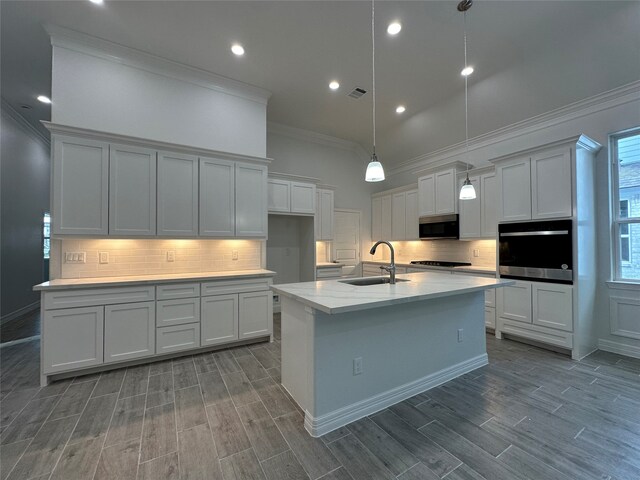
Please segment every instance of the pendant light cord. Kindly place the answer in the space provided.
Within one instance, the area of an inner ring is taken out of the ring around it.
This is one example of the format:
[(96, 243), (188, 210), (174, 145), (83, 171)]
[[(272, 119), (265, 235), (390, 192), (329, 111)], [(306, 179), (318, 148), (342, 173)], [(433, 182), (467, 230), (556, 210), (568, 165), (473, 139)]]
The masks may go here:
[[(465, 87), (465, 154), (465, 158), (467, 165), (467, 178), (468, 180), (469, 162), (469, 153), (468, 130), (468, 75), (464, 75)], [(464, 34), (464, 68), (468, 68), (467, 57), (467, 32), (466, 15), (466, 11), (463, 12)]]
[(373, 123), (373, 153), (375, 156), (376, 140), (376, 99), (375, 76), (375, 0), (372, 0), (371, 11), (372, 14), (371, 19), (372, 45), (372, 85), (373, 101), (372, 113)]

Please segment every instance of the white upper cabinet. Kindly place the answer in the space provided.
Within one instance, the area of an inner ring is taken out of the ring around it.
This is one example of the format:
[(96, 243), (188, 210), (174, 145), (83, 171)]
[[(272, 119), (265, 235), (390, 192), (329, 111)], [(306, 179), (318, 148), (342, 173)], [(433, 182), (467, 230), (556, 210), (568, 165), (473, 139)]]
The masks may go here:
[(124, 236), (156, 236), (156, 150), (113, 144), (110, 146), (109, 169), (109, 234)]
[(418, 183), (419, 209), (418, 209), (420, 217), (434, 215), (436, 214), (436, 201), (435, 178), (435, 174), (424, 176), (419, 178)]
[(435, 202), (437, 215), (452, 214), (457, 213), (457, 206), (456, 171), (455, 169), (449, 169), (435, 173), (435, 189), (436, 195)]
[(291, 211), (291, 197), (290, 193), (291, 189), (291, 182), (284, 180), (268, 178), (268, 212), (285, 212), (287, 213)]
[(418, 203), (418, 190), (414, 190), (406, 192), (405, 228), (405, 240), (419, 240), (419, 226)]
[[(478, 238), (482, 237), (482, 203), (483, 195), (481, 183), (479, 176), (471, 176), (470, 180), (476, 192), (476, 198), (468, 200), (460, 200), (459, 212), (460, 216), (459, 232), (461, 239)], [(461, 188), (466, 177), (459, 180), (459, 188)]]
[(267, 205), (267, 166), (241, 163), (236, 163), (235, 178), (236, 232), (236, 236), (241, 237), (267, 237), (267, 222), (268, 218)]
[(314, 184), (298, 182), (291, 182), (291, 188), (290, 192), (291, 196), (291, 213), (309, 214), (311, 215), (315, 214), (316, 206), (316, 187)]
[(382, 238), (382, 197), (373, 197), (372, 200), (372, 241), (376, 241)]
[(189, 237), (198, 235), (198, 158), (194, 156), (161, 152), (158, 155), (158, 175), (157, 208), (158, 212), (157, 227), (157, 232), (159, 236)]
[(496, 170), (498, 182), (498, 218), (499, 222), (519, 221), (531, 219), (531, 178), (530, 161), (529, 157), (520, 157), (508, 160), (496, 165)]
[(531, 219), (537, 219), (572, 217), (572, 187), (571, 154), (569, 148), (563, 147), (540, 152), (531, 157), (531, 184), (532, 206)]
[(488, 173), (480, 176), (480, 186), (481, 200), (480, 204), (481, 212), (481, 238), (491, 238), (495, 239), (497, 236), (497, 229), (498, 217), (497, 210), (498, 206), (497, 191), (497, 181), (495, 173)]
[(334, 193), (332, 190), (322, 189), (316, 189), (316, 215), (315, 220), (316, 236), (316, 240), (333, 240), (334, 209)]
[(53, 141), (52, 230), (54, 235), (108, 235), (109, 163), (109, 147), (108, 143), (80, 138), (54, 136)]
[(391, 240), (404, 240), (406, 236), (406, 193), (405, 192), (397, 193), (392, 195), (392, 206), (391, 225), (392, 227)]
[(387, 195), (381, 198), (381, 230), (380, 232), (381, 238), (377, 239), (374, 239), (374, 241), (381, 240), (390, 240), (392, 237), (392, 195)]
[(201, 236), (214, 237), (235, 237), (235, 162), (211, 158), (200, 158), (199, 189), (199, 232)]

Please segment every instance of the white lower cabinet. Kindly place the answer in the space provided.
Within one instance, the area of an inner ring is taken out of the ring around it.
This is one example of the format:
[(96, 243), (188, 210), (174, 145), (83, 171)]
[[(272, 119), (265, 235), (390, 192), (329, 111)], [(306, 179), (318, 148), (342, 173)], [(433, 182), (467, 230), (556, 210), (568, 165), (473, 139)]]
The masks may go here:
[(200, 298), (186, 298), (188, 299), (163, 300), (157, 302), (156, 315), (156, 327), (162, 327), (166, 326), (200, 322)]
[(270, 291), (263, 291), (259, 292), (243, 293), (239, 294), (239, 318), (238, 322), (239, 334), (239, 339), (244, 339), (269, 335), (272, 329), (272, 315), (269, 314), (272, 310), (272, 302), (273, 296)]
[(159, 328), (157, 330), (157, 341), (156, 354), (162, 354), (194, 349), (200, 346), (200, 323), (191, 323), (189, 324), (177, 325)]
[(516, 281), (515, 285), (503, 287), (499, 290), (499, 295), (501, 299), (498, 305), (498, 315), (502, 318), (531, 324), (532, 314), (531, 282)]
[(573, 331), (573, 320), (572, 316), (573, 308), (573, 290), (572, 286), (568, 285), (541, 283), (532, 283), (533, 312), (532, 323), (536, 325), (568, 331)]
[(154, 355), (155, 351), (155, 301), (138, 303), (104, 306), (104, 362), (106, 363), (139, 358)]
[(201, 298), (201, 346), (214, 345), (233, 341), (238, 339), (238, 294), (230, 295), (218, 295)]
[(485, 305), (485, 328), (495, 329), (496, 327), (496, 312), (495, 308), (491, 307), (486, 307)]
[(53, 310), (44, 312), (42, 324), (42, 340), (43, 374), (49, 374), (100, 365), (103, 361), (104, 306), (99, 306)]

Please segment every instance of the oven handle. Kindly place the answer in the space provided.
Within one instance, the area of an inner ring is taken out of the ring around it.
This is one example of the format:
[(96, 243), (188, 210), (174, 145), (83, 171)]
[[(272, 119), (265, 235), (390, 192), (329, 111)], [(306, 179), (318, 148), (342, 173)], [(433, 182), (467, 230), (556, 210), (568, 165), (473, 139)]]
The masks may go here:
[(531, 236), (537, 236), (560, 235), (565, 235), (569, 234), (569, 230), (560, 230), (554, 231), (548, 230), (546, 231), (542, 231), (520, 232), (516, 232), (500, 233), (500, 237), (510, 237)]

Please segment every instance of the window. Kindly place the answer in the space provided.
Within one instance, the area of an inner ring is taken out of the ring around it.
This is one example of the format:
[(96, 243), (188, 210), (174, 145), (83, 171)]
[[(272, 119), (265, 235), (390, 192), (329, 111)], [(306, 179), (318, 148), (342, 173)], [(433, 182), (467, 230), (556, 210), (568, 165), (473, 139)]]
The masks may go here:
[(611, 136), (612, 190), (612, 203), (615, 207), (613, 212), (613, 240), (615, 264), (614, 279), (640, 282), (640, 128)]
[(43, 256), (47, 261), (50, 257), (50, 244), (51, 224), (50, 213), (44, 213), (43, 224)]

